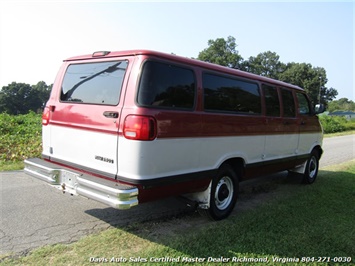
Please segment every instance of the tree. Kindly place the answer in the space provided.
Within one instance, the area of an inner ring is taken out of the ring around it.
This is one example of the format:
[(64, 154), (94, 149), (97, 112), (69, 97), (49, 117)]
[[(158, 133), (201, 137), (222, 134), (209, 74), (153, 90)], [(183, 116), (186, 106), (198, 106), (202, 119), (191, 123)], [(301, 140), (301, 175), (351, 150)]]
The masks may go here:
[(213, 63), (232, 68), (239, 68), (243, 60), (243, 59), (239, 54), (235, 47), (237, 47), (235, 38), (231, 36), (228, 36), (227, 40), (222, 38), (218, 38), (215, 40), (209, 40), (208, 45), (209, 47), (200, 52), (197, 59), (207, 62)]
[(327, 82), (326, 72), (324, 68), (314, 67), (310, 64), (302, 63), (295, 63), (293, 62), (286, 65), (286, 70), (282, 73), (280, 73), (279, 78), (281, 80), (301, 87), (306, 90), (313, 104), (319, 103), (327, 104), (327, 102), (331, 101), (337, 96), (338, 92), (333, 88), (328, 89), (325, 85)]
[(0, 92), (0, 113), (3, 112), (16, 115), (19, 114), (26, 114), (31, 110), (36, 112), (42, 107), (49, 96), (51, 86), (47, 86), (45, 82), (42, 81), (32, 86), (28, 84), (23, 83), (19, 83), (13, 82), (7, 86), (4, 86)]
[(355, 111), (355, 102), (346, 98), (341, 98), (341, 99), (333, 101), (328, 104), (328, 110), (329, 112), (340, 111)]
[(256, 74), (267, 77), (271, 78), (278, 79), (280, 74), (281, 73), (286, 69), (286, 65), (283, 63), (279, 61), (279, 56), (274, 52), (268, 51), (263, 53), (259, 53), (256, 57), (251, 56), (247, 62), (246, 60), (243, 64), (243, 70)]
[[(49, 85), (48, 85), (43, 81), (41, 81), (36, 84), (37, 85), (32, 85), (32, 90), (33, 88), (36, 92), (40, 101), (40, 104), (42, 104), (38, 107), (36, 108), (43, 108), (49, 97), (53, 84)], [(36, 107), (34, 106), (33, 106), (34, 108)]]

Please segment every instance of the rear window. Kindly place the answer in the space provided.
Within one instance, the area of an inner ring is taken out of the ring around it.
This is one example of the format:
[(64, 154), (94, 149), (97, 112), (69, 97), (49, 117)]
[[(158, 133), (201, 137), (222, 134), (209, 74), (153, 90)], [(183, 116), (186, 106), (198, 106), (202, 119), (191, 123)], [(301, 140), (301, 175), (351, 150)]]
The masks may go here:
[(119, 102), (120, 95), (125, 73), (128, 65), (127, 61), (112, 61), (108, 62), (91, 63), (79, 64), (73, 64), (68, 67), (64, 77), (60, 99), (64, 102), (69, 102), (104, 105), (117, 105)]
[(153, 107), (160, 107), (174, 109), (192, 109), (195, 101), (195, 77), (193, 71), (182, 67), (160, 62), (152, 61), (147, 61), (144, 65), (141, 76), (138, 92), (137, 103), (142, 106)]

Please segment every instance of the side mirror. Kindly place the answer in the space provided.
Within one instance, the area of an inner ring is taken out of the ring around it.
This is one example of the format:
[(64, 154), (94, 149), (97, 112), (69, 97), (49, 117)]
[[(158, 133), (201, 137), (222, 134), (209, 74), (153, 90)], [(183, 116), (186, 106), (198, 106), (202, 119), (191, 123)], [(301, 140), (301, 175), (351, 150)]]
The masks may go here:
[(319, 114), (324, 112), (325, 111), (325, 107), (324, 104), (316, 104), (314, 110), (315, 110), (315, 114)]

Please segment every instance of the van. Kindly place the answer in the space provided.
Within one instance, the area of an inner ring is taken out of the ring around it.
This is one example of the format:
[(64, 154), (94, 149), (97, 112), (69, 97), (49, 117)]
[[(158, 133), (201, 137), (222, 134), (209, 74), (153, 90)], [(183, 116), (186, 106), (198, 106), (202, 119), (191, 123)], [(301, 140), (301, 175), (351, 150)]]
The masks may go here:
[(181, 195), (197, 203), (200, 209), (214, 220), (224, 219), (232, 212), (237, 200), (239, 182), (253, 177), (286, 170), (302, 174), (304, 182), (310, 184), (316, 180), (322, 149), (322, 129), (316, 115), (324, 110), (322, 105), (316, 111), (311, 105), (309, 98), (303, 89), (290, 84), (245, 72), (175, 55), (145, 50), (114, 52), (104, 51), (65, 60), (56, 78), (42, 117), (43, 151), (42, 158), (32, 158), (25, 160), (25, 172), (54, 186), (71, 195), (81, 195), (118, 209), (127, 209), (142, 203), (166, 197)]

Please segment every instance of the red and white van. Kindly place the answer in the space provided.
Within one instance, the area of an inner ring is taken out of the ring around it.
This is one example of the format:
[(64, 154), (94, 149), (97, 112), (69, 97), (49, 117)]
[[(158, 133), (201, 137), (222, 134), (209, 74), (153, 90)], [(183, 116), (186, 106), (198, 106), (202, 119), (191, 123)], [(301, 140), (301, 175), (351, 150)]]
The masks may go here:
[(211, 218), (218, 220), (227, 217), (233, 209), (237, 199), (239, 182), (248, 178), (264, 174), (286, 170), (294, 171), (303, 174), (305, 183), (313, 183), (317, 176), (319, 160), (322, 154), (322, 130), (317, 117), (313, 108), (304, 90), (294, 85), (225, 67), (164, 53), (142, 50), (115, 52), (96, 52), (91, 55), (79, 56), (65, 60), (54, 83), (51, 94), (43, 113), (43, 159), (33, 158), (25, 160), (25, 172), (56, 186), (71, 194), (79, 194), (119, 209), (126, 209), (141, 203), (168, 196), (183, 195), (197, 202)]

